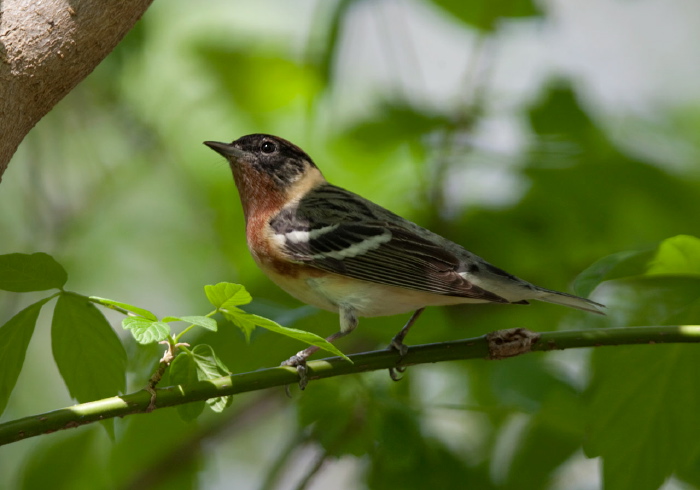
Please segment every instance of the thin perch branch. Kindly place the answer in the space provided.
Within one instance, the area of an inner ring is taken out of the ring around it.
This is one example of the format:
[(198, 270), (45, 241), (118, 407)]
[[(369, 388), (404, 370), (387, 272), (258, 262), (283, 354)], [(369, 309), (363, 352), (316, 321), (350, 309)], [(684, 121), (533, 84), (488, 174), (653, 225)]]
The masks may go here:
[[(630, 327), (542, 333), (535, 334), (524, 329), (517, 329), (500, 331), (476, 338), (410, 347), (405, 357), (401, 358), (395, 350), (383, 350), (351, 355), (353, 365), (337, 357), (308, 362), (309, 379), (313, 380), (396, 367), (456, 360), (504, 358), (503, 352), (507, 352), (508, 357), (534, 351), (547, 351), (599, 346), (668, 343), (700, 343), (700, 326), (664, 326), (660, 327)], [(0, 425), (0, 446), (42, 434), (70, 428), (114, 417), (146, 412), (151, 401), (151, 394), (144, 390), (137, 392), (73, 406), (8, 422)], [(259, 390), (298, 382), (296, 370), (290, 367), (276, 367), (223, 377), (186, 386), (174, 386), (157, 389), (156, 409), (207, 399)], [(503, 343), (516, 343), (516, 350), (503, 348)]]

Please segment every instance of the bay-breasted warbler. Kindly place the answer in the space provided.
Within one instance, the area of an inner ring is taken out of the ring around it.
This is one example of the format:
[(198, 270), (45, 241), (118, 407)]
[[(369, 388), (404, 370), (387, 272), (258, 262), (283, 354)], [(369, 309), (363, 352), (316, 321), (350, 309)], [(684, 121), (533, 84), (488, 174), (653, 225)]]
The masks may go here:
[[(358, 325), (358, 318), (391, 315), (415, 311), (411, 319), (390, 344), (404, 355), (407, 349), (402, 341), (411, 325), (426, 306), (481, 303), (527, 304), (529, 300), (540, 300), (598, 313), (603, 306), (590, 300), (536, 286), (499, 269), (459, 245), (413, 223), (358, 195), (329, 183), (309, 156), (297, 146), (279, 137), (262, 134), (250, 134), (230, 143), (207, 141), (206, 145), (222, 155), (229, 161), (245, 214), (247, 243), (255, 262), (270, 279), (299, 301), (340, 314), (340, 331), (327, 338), (331, 342), (351, 332)], [(288, 360), (283, 364), (303, 367), (307, 358), (319, 348), (311, 346)]]

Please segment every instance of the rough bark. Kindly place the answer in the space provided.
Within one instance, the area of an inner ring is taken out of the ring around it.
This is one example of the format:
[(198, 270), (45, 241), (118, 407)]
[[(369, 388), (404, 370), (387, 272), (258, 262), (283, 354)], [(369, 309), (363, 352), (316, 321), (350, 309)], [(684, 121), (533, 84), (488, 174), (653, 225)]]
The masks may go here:
[(153, 0), (0, 0), (0, 180), (19, 144), (34, 125), (60, 100), (94, 69), (112, 50), (142, 15)]

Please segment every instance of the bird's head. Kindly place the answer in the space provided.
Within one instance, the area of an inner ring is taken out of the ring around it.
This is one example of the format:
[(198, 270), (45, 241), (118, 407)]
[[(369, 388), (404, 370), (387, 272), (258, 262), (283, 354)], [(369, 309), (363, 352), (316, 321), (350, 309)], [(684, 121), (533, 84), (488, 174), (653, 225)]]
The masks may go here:
[(309, 189), (326, 181), (310, 157), (301, 149), (287, 140), (267, 134), (249, 134), (229, 143), (207, 141), (203, 143), (225, 157), (230, 164), (247, 218), (251, 212), (258, 212), (260, 207), (266, 208), (293, 201), (297, 195), (301, 196)]

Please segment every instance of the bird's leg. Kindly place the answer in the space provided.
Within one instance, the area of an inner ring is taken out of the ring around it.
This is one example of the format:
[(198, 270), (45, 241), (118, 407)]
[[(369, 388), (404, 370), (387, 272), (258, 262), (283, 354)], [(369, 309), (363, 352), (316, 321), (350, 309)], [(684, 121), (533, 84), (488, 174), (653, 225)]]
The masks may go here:
[(424, 307), (415, 311), (411, 317), (401, 330), (394, 336), (390, 344), (390, 348), (394, 349), (398, 351), (402, 357), (406, 355), (408, 348), (403, 342), (409, 330), (419, 317), (425, 308)]
[[(281, 366), (287, 366), (296, 367), (299, 378), (299, 387), (303, 391), (308, 383), (307, 369), (306, 364), (308, 358), (320, 349), (319, 347), (313, 345), (299, 352), (282, 363)], [(336, 340), (346, 335), (351, 332), (344, 332), (340, 331), (326, 338), (327, 341), (331, 343)]]
[[(409, 330), (424, 310), (424, 307), (415, 311), (411, 317), (401, 330), (394, 336), (389, 346), (390, 349), (398, 350), (401, 359), (406, 355), (408, 348), (403, 342)], [(389, 373), (392, 380), (397, 381), (401, 379), (401, 376), (397, 373), (402, 373), (407, 369), (404, 367), (396, 367), (394, 368), (389, 368)]]
[[(280, 365), (287, 366), (296, 367), (299, 378), (299, 386), (301, 390), (304, 390), (308, 383), (308, 379), (306, 363), (308, 358), (321, 348), (312, 345), (294, 355)], [(341, 330), (333, 334), (326, 338), (329, 343), (333, 343), (336, 340), (347, 335), (355, 329), (358, 323), (358, 320), (352, 308), (339, 306), (340, 318), (340, 324)]]

